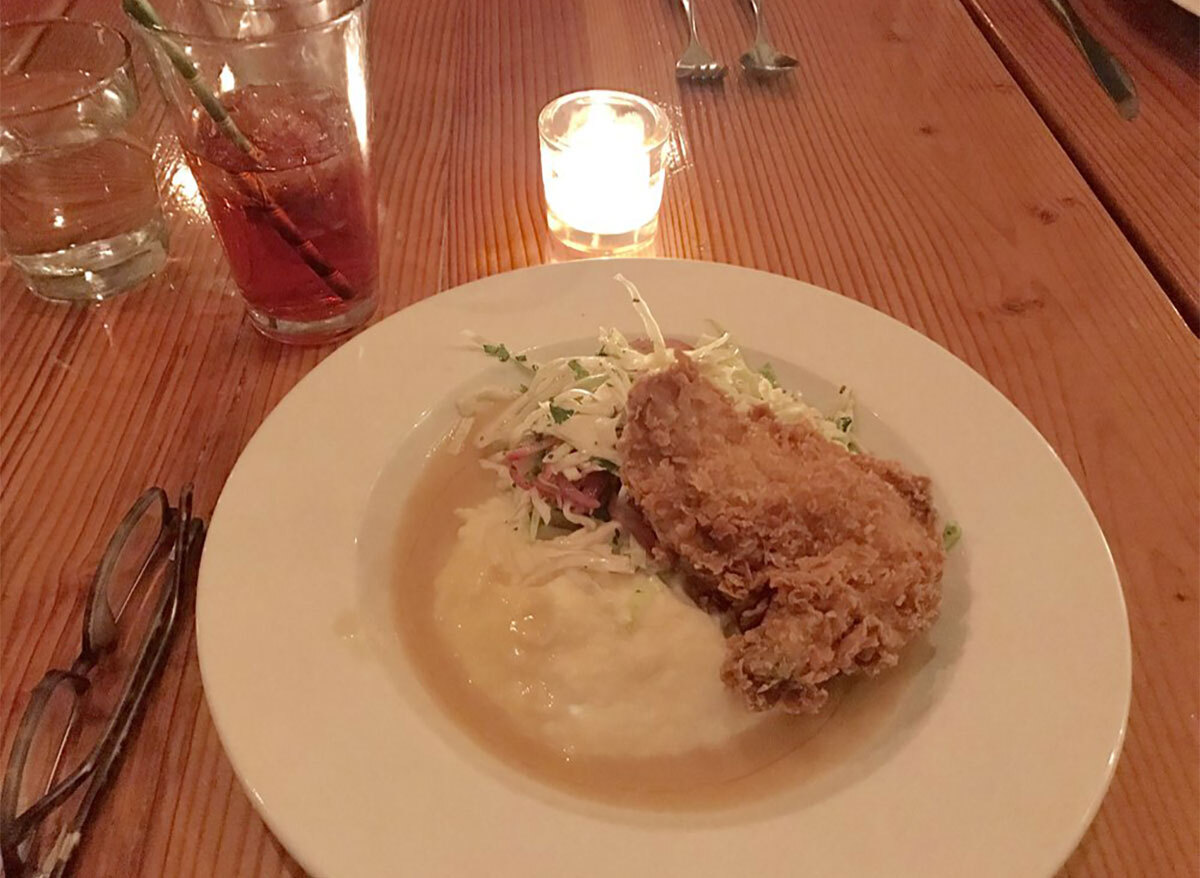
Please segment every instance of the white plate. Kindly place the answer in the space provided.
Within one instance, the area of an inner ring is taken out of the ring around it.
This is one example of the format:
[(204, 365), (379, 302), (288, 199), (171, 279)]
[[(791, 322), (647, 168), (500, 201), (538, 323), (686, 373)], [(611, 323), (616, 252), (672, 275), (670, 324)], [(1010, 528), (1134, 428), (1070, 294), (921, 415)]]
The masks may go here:
[[(303, 380), (265, 421), (234, 468), (216, 507), (200, 573), (197, 618), (199, 656), (210, 710), (233, 766), (262, 816), (299, 862), (316, 875), (578, 876), (881, 875), (1050, 875), (1071, 852), (1099, 805), (1119, 755), (1130, 697), (1130, 646), (1122, 593), (1102, 532), (1068, 472), (1024, 417), (981, 377), (927, 338), (856, 302), (793, 280), (717, 264), (648, 260), (577, 262), (493, 276), (407, 308), (347, 343)], [(743, 344), (775, 362), (782, 378), (819, 397), (834, 383), (852, 384), (865, 413), (863, 443), (932, 474), (941, 508), (959, 521), (966, 535), (947, 569), (943, 616), (931, 633), (932, 655), (911, 678), (879, 729), (793, 791), (729, 812), (655, 815), (582, 801), (519, 776), (479, 748), (439, 712), (400, 653), (390, 622), (388, 561), (399, 513), (428, 445), (449, 422), (448, 397), (502, 367), (465, 348), (459, 332), (471, 327), (517, 347), (594, 338), (598, 325), (640, 326), (613, 274), (619, 270), (638, 284), (667, 332), (698, 335), (716, 318)]]
[(1200, 15), (1200, 0), (1172, 0), (1178, 5), (1182, 7), (1196, 15)]

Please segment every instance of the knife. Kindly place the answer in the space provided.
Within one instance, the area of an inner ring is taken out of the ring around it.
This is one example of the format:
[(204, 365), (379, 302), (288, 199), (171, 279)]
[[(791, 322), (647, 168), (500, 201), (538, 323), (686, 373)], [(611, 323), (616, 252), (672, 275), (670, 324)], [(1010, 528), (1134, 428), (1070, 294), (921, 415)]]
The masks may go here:
[(1139, 100), (1134, 83), (1125, 69), (1109, 51), (1091, 33), (1067, 0), (1046, 0), (1059, 17), (1081, 53), (1089, 64), (1096, 78), (1112, 100), (1123, 118), (1132, 121), (1139, 113)]

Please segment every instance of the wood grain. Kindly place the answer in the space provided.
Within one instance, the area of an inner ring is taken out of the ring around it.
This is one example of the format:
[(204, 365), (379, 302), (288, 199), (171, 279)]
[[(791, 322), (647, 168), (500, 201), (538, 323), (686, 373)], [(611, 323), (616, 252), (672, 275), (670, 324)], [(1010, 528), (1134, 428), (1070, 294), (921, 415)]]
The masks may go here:
[(1138, 88), (1142, 113), (1131, 123), (1120, 117), (1046, 3), (1023, 0), (963, 0), (1047, 123), (1184, 315), (1194, 332), (1200, 319), (1200, 24), (1195, 16), (1169, 0), (1073, 0), (1074, 6), (1093, 32), (1125, 65)]
[[(684, 40), (683, 18), (673, 0), (448, 0), (442, 3), (380, 2), (372, 12), (376, 166), (382, 215), (381, 316), (466, 280), (566, 256), (548, 242), (544, 219), (533, 119), (546, 99), (580, 87), (609, 86), (636, 91), (668, 105), (678, 127), (657, 253), (760, 267), (838, 290), (912, 325), (983, 373), (1033, 420), (1080, 482), (1110, 541), (1126, 590), (1135, 653), (1133, 706), (1125, 752), (1098, 818), (1063, 873), (1071, 876), (1195, 874), (1200, 868), (1200, 705), (1197, 598), (1200, 491), (1196, 344), (1146, 264), (957, 0), (819, 0), (772, 8), (775, 42), (802, 60), (792, 79), (763, 86), (734, 76), (718, 87), (697, 88), (675, 82), (670, 67)], [(160, 278), (104, 306), (75, 310), (43, 304), (25, 292), (11, 268), (0, 282), (0, 623), (0, 726), (6, 751), (29, 689), (45, 669), (75, 655), (85, 584), (111, 526), (145, 484), (196, 482), (200, 509), (207, 515), (243, 445), (276, 402), (330, 351), (286, 349), (258, 337), (243, 317), (218, 246), (165, 132), (155, 148), (171, 222), (172, 258)], [(205, 708), (191, 629), (185, 627), (97, 825), (106, 828), (84, 842), (80, 874), (146, 876), (300, 875), (236, 783)], [(734, 60), (749, 41), (749, 17), (737, 3), (703, 6), (702, 33), (722, 58)], [(69, 14), (115, 18), (109, 2), (81, 0)], [(161, 128), (162, 109), (145, 75), (146, 123)], [(1174, 201), (1157, 208), (1180, 225), (1191, 221)]]

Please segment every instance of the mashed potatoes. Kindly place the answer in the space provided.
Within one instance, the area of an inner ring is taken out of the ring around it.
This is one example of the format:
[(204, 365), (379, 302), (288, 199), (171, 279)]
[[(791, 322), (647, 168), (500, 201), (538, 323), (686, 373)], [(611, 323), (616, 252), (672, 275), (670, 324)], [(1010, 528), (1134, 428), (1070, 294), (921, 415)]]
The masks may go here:
[(434, 583), (434, 621), (474, 688), (506, 712), (518, 728), (568, 756), (656, 757), (719, 747), (765, 718), (746, 710), (739, 697), (724, 686), (719, 675), (726, 648), (717, 621), (648, 575), (553, 569), (551, 545), (531, 541), (508, 521), (513, 505), (500, 497), (459, 513), (463, 521), (453, 550)]

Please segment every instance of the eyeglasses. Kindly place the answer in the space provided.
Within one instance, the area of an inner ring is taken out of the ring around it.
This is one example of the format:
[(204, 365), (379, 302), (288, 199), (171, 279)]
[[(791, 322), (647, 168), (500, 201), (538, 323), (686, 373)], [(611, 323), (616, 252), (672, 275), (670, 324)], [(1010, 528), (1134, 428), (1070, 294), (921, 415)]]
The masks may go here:
[(19, 725), (0, 792), (0, 853), (7, 878), (65, 875), (96, 803), (113, 774), (122, 749), (164, 659), (176, 621), (182, 588), (193, 586), (206, 527), (192, 515), (192, 488), (183, 489), (178, 507), (171, 507), (162, 488), (151, 487), (130, 508), (111, 538), (90, 586), (83, 625), (82, 650), (68, 670), (50, 670), (33, 690)]

